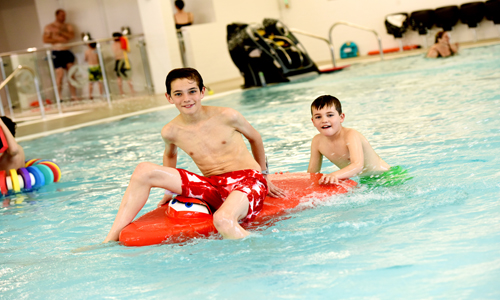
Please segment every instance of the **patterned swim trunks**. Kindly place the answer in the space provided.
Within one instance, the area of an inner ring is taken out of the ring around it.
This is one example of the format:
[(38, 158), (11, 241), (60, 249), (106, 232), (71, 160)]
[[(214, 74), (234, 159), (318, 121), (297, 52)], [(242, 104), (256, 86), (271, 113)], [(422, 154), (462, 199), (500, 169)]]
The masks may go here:
[(101, 69), (99, 65), (90, 65), (88, 68), (89, 77), (89, 81), (92, 82), (94, 82), (102, 80), (102, 73)]
[(210, 177), (204, 177), (182, 169), (177, 169), (180, 174), (182, 182), (182, 196), (204, 200), (214, 212), (218, 209), (232, 191), (239, 191), (246, 194), (249, 202), (249, 206), (247, 214), (243, 221), (250, 221), (259, 213), (263, 206), (265, 198), (268, 192), (267, 182), (260, 172), (252, 169), (240, 170)]

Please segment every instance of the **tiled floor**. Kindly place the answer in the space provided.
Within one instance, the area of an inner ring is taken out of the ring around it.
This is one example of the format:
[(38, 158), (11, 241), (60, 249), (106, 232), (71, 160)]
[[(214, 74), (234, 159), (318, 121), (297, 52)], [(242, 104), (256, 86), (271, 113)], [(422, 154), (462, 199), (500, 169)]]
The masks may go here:
[[(63, 114), (53, 113), (55, 109), (47, 110), (47, 116), (46, 120), (37, 119), (20, 121), (18, 119), (18, 125), (16, 137), (17, 141), (24, 141), (78, 128), (105, 122), (109, 122), (130, 116), (159, 110), (173, 108), (167, 101), (164, 95), (156, 95), (116, 100), (112, 101), (112, 106), (109, 106), (105, 101), (94, 103), (77, 103), (72, 106), (65, 109)], [(235, 91), (240, 90), (243, 83), (242, 77), (226, 81), (210, 84), (209, 87), (214, 93), (206, 97), (207, 100), (211, 98)], [(366, 63), (380, 60), (380, 56), (365, 56), (348, 59), (345, 59), (336, 61), (337, 66), (359, 63)], [(427, 49), (417, 49), (403, 52), (392, 53), (384, 55), (384, 59), (392, 59), (404, 56), (417, 55), (423, 55)], [(461, 44), (461, 48), (465, 48), (485, 46), (500, 43), (500, 39), (494, 39), (490, 40), (485, 40), (474, 43), (467, 43)], [(332, 62), (326, 62), (318, 63), (320, 69), (332, 68)]]

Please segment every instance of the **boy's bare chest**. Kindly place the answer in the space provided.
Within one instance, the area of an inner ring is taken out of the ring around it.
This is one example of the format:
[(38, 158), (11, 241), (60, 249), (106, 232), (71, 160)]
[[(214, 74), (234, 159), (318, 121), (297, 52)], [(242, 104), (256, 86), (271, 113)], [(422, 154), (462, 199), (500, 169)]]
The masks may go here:
[(233, 147), (240, 141), (243, 142), (240, 134), (230, 127), (224, 126), (214, 126), (211, 124), (206, 124), (209, 126), (202, 126), (195, 128), (184, 129), (179, 131), (176, 145), (191, 156), (203, 154), (215, 153), (219, 155), (227, 151), (226, 149)]
[(340, 164), (344, 165), (350, 163), (350, 155), (349, 150), (347, 146), (344, 142), (340, 141), (333, 142), (328, 142), (321, 145), (319, 149), (321, 154), (337, 165)]

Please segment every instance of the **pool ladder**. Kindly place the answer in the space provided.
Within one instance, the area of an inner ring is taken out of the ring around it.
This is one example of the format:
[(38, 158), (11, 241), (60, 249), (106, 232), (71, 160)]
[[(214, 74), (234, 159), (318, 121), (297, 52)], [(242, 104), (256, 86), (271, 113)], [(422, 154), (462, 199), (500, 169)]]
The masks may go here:
[[(5, 80), (0, 83), (0, 90), (6, 86), (9, 81), (13, 79), (15, 75), (23, 70), (25, 70), (29, 71), (32, 75), (34, 79), (34, 83), (36, 90), (41, 115), (42, 119), (45, 119), (45, 110), (44, 108), (40, 90), (39, 86), (39, 82), (37, 77), (35, 74), (34, 70), (26, 66), (19, 65)], [(9, 106), (10, 115), (13, 120), (14, 116), (12, 107), (12, 103), (10, 99), (11, 98), (7, 98)], [(3, 117), (5, 114), (2, 102), (0, 103), (0, 113)], [(0, 61), (2, 64), (3, 62), (0, 59)]]
[(375, 30), (365, 27), (353, 23), (342, 21), (340, 21), (335, 23), (330, 27), (329, 32), (329, 39), (297, 29), (290, 29), (292, 32), (304, 35), (325, 41), (328, 44), (330, 51), (333, 67), (336, 67), (334, 48), (332, 38), (332, 32), (334, 28), (338, 25), (343, 25), (356, 28), (367, 31), (372, 32), (375, 36), (378, 42), (379, 49), (381, 60), (384, 60), (381, 40), (378, 34)]

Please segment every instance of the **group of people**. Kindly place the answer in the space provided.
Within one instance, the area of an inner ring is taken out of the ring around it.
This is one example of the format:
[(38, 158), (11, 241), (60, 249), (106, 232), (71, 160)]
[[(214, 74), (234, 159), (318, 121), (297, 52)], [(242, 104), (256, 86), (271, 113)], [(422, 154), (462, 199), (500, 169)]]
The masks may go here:
[[(43, 36), (43, 42), (49, 44), (53, 44), (52, 59), (55, 72), (56, 82), (59, 96), (61, 96), (63, 79), (65, 74), (75, 63), (75, 57), (66, 44), (70, 42), (74, 37), (74, 29), (72, 25), (66, 22), (66, 12), (59, 8), (55, 13), (55, 21), (45, 26)], [(123, 84), (123, 80), (127, 81), (131, 94), (134, 95), (134, 91), (132, 82), (127, 72), (131, 70), (127, 54), (130, 50), (128, 47), (128, 40), (120, 32), (115, 32), (113, 35), (112, 51), (115, 59), (115, 70), (120, 95), (124, 95)], [(85, 60), (88, 65), (89, 93), (90, 100), (93, 98), (93, 85), (98, 84), (100, 95), (103, 96), (102, 71), (100, 65), (95, 42), (90, 42), (85, 52)], [(76, 88), (69, 83), (69, 88), (71, 96), (71, 100), (77, 100)]]
[[(266, 162), (263, 140), (255, 128), (235, 109), (202, 105), (201, 101), (204, 97), (206, 90), (201, 76), (197, 70), (190, 68), (181, 68), (170, 71), (166, 79), (166, 100), (177, 108), (180, 114), (162, 128), (161, 136), (165, 144), (162, 166), (144, 161), (137, 166), (133, 173), (120, 205), (116, 218), (104, 242), (117, 241), (122, 229), (133, 221), (146, 202), (152, 188), (163, 188), (165, 193), (158, 206), (165, 204), (176, 194), (204, 200), (212, 209), (214, 226), (224, 238), (237, 239), (250, 235), (239, 223), (254, 218), (262, 208), (267, 195), (280, 198), (286, 196), (286, 192), (267, 179), (269, 172)], [(376, 154), (365, 137), (355, 129), (342, 127), (345, 117), (339, 99), (329, 95), (323, 95), (314, 100), (311, 105), (312, 123), (319, 132), (312, 140), (309, 166), (307, 171), (311, 173), (321, 172), (323, 155), (340, 168), (338, 171), (322, 175), (319, 184), (333, 184), (356, 175), (365, 178), (381, 178), (395, 170)], [(183, 169), (176, 168), (178, 147), (190, 156), (203, 175), (199, 175)], [(250, 143), (251, 152), (247, 149), (244, 138)]]
[[(133, 220), (145, 204), (152, 188), (161, 188), (166, 191), (158, 206), (169, 202), (175, 194), (202, 199), (215, 211), (213, 217), (214, 226), (224, 238), (235, 239), (242, 238), (250, 234), (239, 223), (244, 220), (250, 220), (257, 215), (262, 208), (267, 195), (274, 197), (286, 197), (286, 192), (267, 179), (268, 171), (263, 141), (256, 129), (235, 109), (201, 105), (206, 91), (201, 75), (191, 67), (171, 70), (166, 79), (166, 99), (178, 109), (180, 114), (163, 127), (160, 134), (164, 141), (163, 166), (143, 161), (134, 170), (113, 224), (104, 242), (117, 241), (121, 230)], [(312, 140), (308, 173), (316, 173), (321, 171), (323, 156), (335, 164), (340, 170), (321, 176), (319, 184), (338, 184), (340, 180), (358, 176), (362, 179), (382, 178), (388, 174), (400, 173), (400, 167), (392, 167), (377, 155), (366, 138), (355, 129), (342, 127), (345, 117), (339, 100), (331, 95), (324, 95), (315, 99), (310, 106), (312, 123), (319, 133)], [(44, 41), (55, 45), (53, 53), (59, 93), (64, 72), (74, 64), (74, 57), (67, 47), (61, 45), (73, 38), (74, 33), (71, 25), (65, 23), (65, 12), (59, 9), (56, 13), (56, 20), (45, 28)], [(437, 33), (435, 44), (429, 49), (427, 57), (446, 57), (458, 52), (458, 44), (451, 44), (448, 32)], [(115, 32), (113, 49), (116, 59), (115, 69), (122, 93), (121, 78), (127, 78), (126, 72), (129, 68), (120, 34)], [(92, 82), (99, 82), (102, 78), (94, 43), (90, 43), (84, 57), (89, 66), (90, 91), (92, 95)], [(188, 154), (204, 176), (182, 169), (176, 168), (178, 147)], [(174, 16), (178, 28), (192, 24), (192, 14), (183, 12), (184, 1), (174, 1), (179, 12)], [(2, 154), (0, 162), (12, 161), (13, 154)], [(12, 147), (12, 151), (19, 150), (18, 154), (24, 156), (21, 148)], [(247, 149), (244, 138), (250, 143), (251, 152)], [(10, 142), (14, 136), (7, 134)], [(76, 95), (71, 88), (72, 97)], [(4, 132), (6, 126), (1, 122)]]

